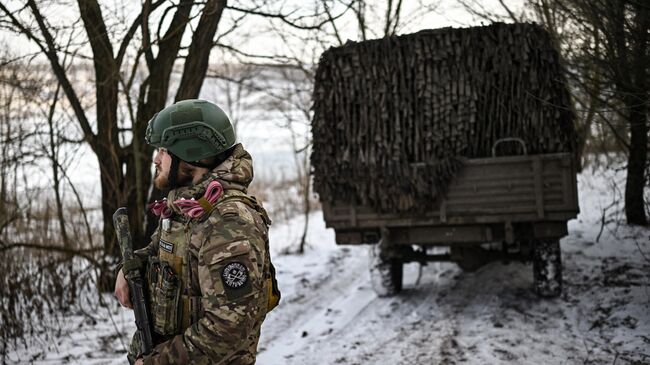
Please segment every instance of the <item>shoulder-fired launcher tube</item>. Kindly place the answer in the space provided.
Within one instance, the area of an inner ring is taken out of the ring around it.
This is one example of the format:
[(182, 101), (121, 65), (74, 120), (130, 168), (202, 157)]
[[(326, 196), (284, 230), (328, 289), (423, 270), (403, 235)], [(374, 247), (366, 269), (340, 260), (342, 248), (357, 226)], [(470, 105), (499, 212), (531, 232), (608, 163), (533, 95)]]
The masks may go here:
[(127, 213), (127, 209), (124, 207), (120, 207), (122, 208), (117, 209), (113, 216), (113, 221), (118, 241), (123, 259), (125, 262), (134, 258), (134, 255), (132, 245), (132, 240), (129, 229), (129, 219)]
[(130, 298), (133, 305), (136, 325), (137, 329), (136, 334), (139, 338), (142, 345), (141, 352), (142, 355), (150, 354), (153, 349), (153, 340), (151, 328), (150, 316), (147, 309), (147, 305), (145, 293), (145, 284), (140, 269), (142, 265), (139, 260), (133, 253), (132, 241), (129, 229), (129, 222), (126, 208), (122, 207), (117, 210), (113, 216), (113, 220), (124, 263), (123, 269), (125, 277), (128, 283), (130, 292)]

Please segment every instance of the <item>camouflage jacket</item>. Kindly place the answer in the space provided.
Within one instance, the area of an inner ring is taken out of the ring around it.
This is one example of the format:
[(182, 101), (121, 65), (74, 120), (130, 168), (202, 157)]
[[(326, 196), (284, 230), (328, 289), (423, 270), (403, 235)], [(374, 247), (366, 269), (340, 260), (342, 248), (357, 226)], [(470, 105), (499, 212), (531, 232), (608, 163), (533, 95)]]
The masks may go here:
[[(267, 227), (270, 223), (265, 211), (254, 198), (246, 194), (246, 190), (253, 177), (252, 157), (238, 144), (231, 157), (203, 177), (202, 181), (192, 186), (172, 190), (168, 196), (168, 205), (175, 213), (172, 219), (162, 219), (150, 245), (136, 253), (148, 259), (149, 293), (154, 329), (160, 339), (152, 354), (144, 357), (144, 364), (254, 364), (261, 325), (269, 308), (271, 274)], [(212, 211), (199, 218), (183, 218), (180, 208), (171, 202), (182, 198), (189, 199), (202, 197), (209, 182), (218, 180), (225, 190)], [(166, 280), (174, 274), (173, 280)]]

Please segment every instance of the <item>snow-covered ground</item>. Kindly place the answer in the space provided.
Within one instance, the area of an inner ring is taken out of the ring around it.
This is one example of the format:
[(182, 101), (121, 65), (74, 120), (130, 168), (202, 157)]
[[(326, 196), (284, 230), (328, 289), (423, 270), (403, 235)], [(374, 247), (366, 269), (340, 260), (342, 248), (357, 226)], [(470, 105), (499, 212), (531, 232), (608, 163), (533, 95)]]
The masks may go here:
[[(405, 290), (395, 298), (378, 298), (370, 288), (367, 248), (335, 246), (333, 230), (325, 229), (321, 212), (316, 212), (310, 218), (309, 244), (304, 255), (285, 254), (295, 249), (301, 233), (301, 218), (271, 227), (273, 257), (283, 298), (280, 306), (269, 314), (263, 328), (258, 364), (268, 365), (287, 364), (650, 364), (650, 230), (617, 225), (614, 220), (621, 219), (621, 205), (609, 206), (617, 192), (612, 186), (621, 186), (623, 173), (606, 172), (584, 172), (579, 177), (581, 215), (569, 223), (569, 235), (561, 241), (564, 261), (564, 294), (558, 299), (540, 300), (532, 292), (532, 267), (518, 263), (492, 263), (473, 273), (464, 273), (452, 263), (429, 264), (421, 269), (415, 263), (405, 267)], [(34, 339), (27, 347), (14, 348), (8, 355), (8, 363), (65, 364), (124, 364), (124, 347), (134, 326), (132, 312), (118, 307), (113, 297), (105, 296), (108, 306), (93, 305), (87, 314), (67, 317), (59, 333), (50, 333), (50, 341)]]

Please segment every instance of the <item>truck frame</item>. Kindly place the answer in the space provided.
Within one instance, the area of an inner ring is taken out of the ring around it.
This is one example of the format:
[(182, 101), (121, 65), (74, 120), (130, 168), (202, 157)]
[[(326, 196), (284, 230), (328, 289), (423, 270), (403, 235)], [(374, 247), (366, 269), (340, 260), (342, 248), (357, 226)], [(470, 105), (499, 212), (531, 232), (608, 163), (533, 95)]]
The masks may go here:
[[(577, 189), (575, 156), (571, 153), (560, 153), (529, 155), (523, 141), (517, 138), (503, 138), (494, 143), (491, 158), (464, 159), (464, 166), (449, 184), (446, 195), (435, 203), (435, 208), (420, 215), (400, 213), (380, 213), (369, 207), (323, 200), (323, 212), (327, 227), (335, 228), (337, 245), (375, 244), (371, 250), (371, 277), (375, 291), (381, 296), (393, 295), (401, 291), (403, 264), (407, 262), (453, 261), (465, 270), (472, 271), (493, 260), (516, 260), (533, 263), (534, 290), (542, 297), (555, 297), (560, 295), (562, 286), (562, 270), (559, 240), (567, 234), (567, 221), (576, 217), (579, 211)], [(497, 144), (515, 142), (521, 144), (522, 155), (496, 156)], [(446, 253), (428, 254), (428, 247), (447, 247)]]

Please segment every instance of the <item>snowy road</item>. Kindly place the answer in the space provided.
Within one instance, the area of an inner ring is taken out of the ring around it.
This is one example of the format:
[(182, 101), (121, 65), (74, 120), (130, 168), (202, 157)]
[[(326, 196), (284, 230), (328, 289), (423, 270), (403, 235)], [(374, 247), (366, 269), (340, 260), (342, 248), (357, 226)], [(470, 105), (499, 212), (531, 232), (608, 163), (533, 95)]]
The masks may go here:
[(282, 260), (280, 278), (285, 290), (285, 303), (266, 321), (259, 359), (261, 364), (587, 364), (650, 364), (650, 294), (649, 281), (650, 265), (638, 251), (650, 252), (647, 231), (636, 232), (638, 239), (645, 239), (643, 246), (636, 247), (632, 240), (594, 243), (581, 232), (581, 223), (573, 222), (571, 235), (563, 241), (565, 280), (564, 296), (553, 300), (540, 300), (532, 292), (532, 269), (530, 265), (493, 263), (473, 273), (464, 273), (452, 264), (430, 264), (423, 268), (419, 285), (415, 286), (418, 264), (408, 264), (405, 277), (405, 290), (396, 298), (377, 298), (370, 286), (367, 267), (367, 251), (365, 247), (339, 248), (320, 255), (328, 263), (315, 272)]
[[(569, 223), (569, 235), (561, 241), (564, 264), (564, 293), (559, 299), (541, 300), (532, 293), (532, 266), (519, 263), (492, 263), (473, 273), (464, 273), (455, 264), (437, 263), (424, 266), (417, 286), (418, 264), (409, 264), (405, 269), (405, 290), (395, 298), (378, 298), (372, 290), (369, 279), (367, 247), (335, 247), (333, 231), (324, 229), (320, 213), (312, 217), (311, 248), (305, 256), (283, 256), (277, 258), (285, 301), (264, 323), (259, 364), (598, 364), (650, 364), (650, 230), (611, 225), (601, 228), (602, 209), (613, 199), (603, 189), (614, 176), (605, 174), (600, 176), (580, 176), (581, 215)], [(276, 245), (296, 240), (289, 228), (301, 226), (298, 222), (274, 231)]]

